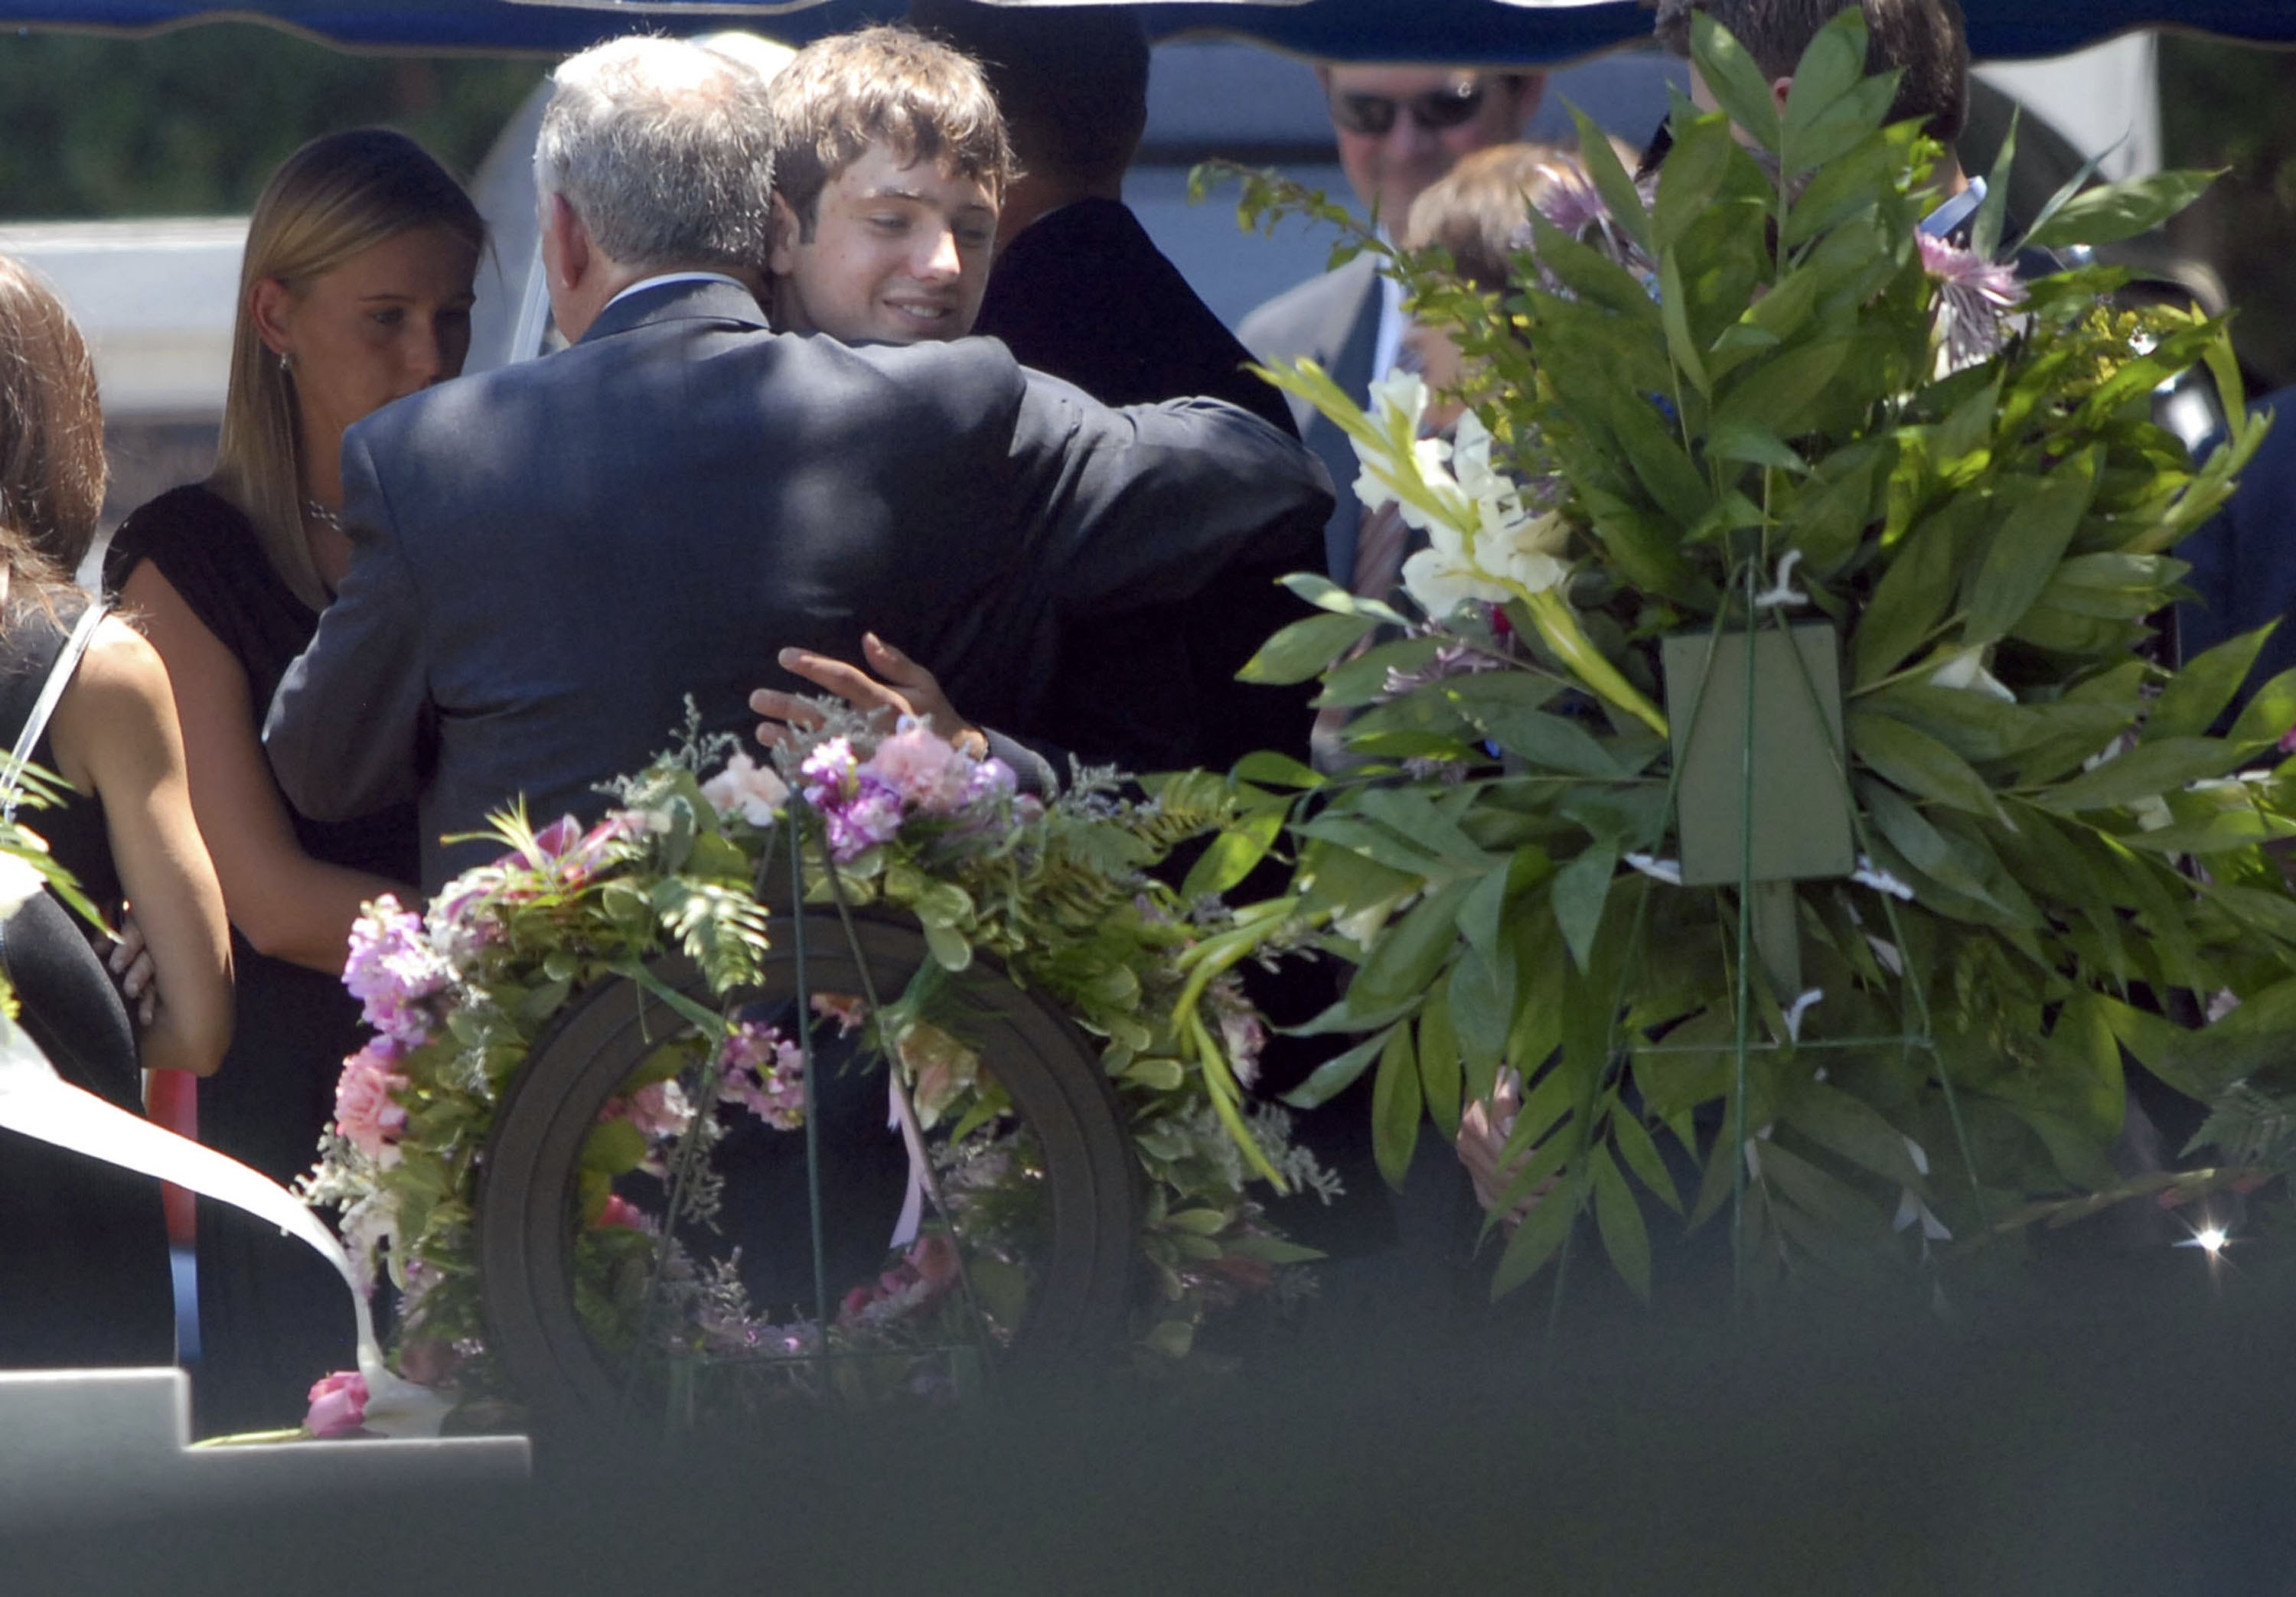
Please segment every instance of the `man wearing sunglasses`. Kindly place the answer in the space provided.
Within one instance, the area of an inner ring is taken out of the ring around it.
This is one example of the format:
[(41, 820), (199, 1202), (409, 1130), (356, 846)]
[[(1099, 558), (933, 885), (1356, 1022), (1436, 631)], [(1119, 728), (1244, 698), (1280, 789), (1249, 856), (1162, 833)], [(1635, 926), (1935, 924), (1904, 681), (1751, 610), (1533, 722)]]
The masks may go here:
[[(1333, 65), (1317, 69), (1332, 120), (1340, 161), (1358, 197), (1382, 227), (1401, 227), (1414, 200), (1467, 153), (1518, 138), (1538, 103), (1545, 79), (1538, 72), (1500, 72), (1410, 66)], [(1396, 364), (1405, 323), (1398, 286), (1379, 274), (1372, 257), (1362, 257), (1299, 285), (1250, 312), (1239, 329), (1242, 342), (1262, 361), (1306, 356), (1316, 360), (1357, 403), (1367, 403), (1370, 385)], [(1302, 401), (1292, 402), (1303, 437), (1341, 486), (1354, 479), (1358, 469), (1344, 433)], [(1344, 491), (1324, 536), (1327, 569), (1343, 585), (1352, 575), (1360, 506)]]

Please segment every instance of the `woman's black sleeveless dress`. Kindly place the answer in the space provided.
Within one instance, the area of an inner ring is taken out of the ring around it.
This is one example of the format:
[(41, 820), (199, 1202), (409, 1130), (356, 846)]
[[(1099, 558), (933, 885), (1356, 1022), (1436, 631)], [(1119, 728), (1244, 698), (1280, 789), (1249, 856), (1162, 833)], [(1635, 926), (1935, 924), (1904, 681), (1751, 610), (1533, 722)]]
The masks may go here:
[[(167, 1237), (159, 1184), (152, 1179), (0, 1129), (0, 1366), (13, 1368), (168, 1364), (175, 1359), (175, 1324)], [(43, 891), (0, 925), (0, 962), (18, 995), (21, 1026), (64, 1079), (133, 1112), (141, 1112), (141, 1077), (135, 1039), (125, 1005), (86, 938), (86, 927), (53, 897)], [(0, 617), (0, 752), (12, 749), (78, 614), (76, 602), (56, 617), (34, 605), (12, 602)], [(72, 796), (57, 807), (20, 809), (18, 819), (41, 835), (94, 903), (110, 910), (120, 897), (100, 801)], [(55, 758), (45, 733), (30, 753), (34, 762), (53, 773)]]
[[(349, 1367), (355, 1349), (349, 1300), (340, 1277), (308, 1249), (238, 1211), (205, 1200), (197, 1205), (200, 1355), (193, 1382), (197, 1429), (203, 1434), (273, 1428), (299, 1421), (309, 1386), (329, 1371)], [(363, 1043), (358, 1008), (333, 976), (260, 955), (234, 930), (237, 1029), (221, 1069), (198, 1088), (200, 1140), (288, 1184), (314, 1164), (342, 1059)], [(115, 535), (106, 562), (107, 586), (116, 593), (147, 559), (245, 670), (252, 723), (259, 727), (284, 668), (309, 642), (318, 618), (275, 574), (243, 514), (202, 486), (176, 488), (137, 510)], [(303, 850), (321, 861), (407, 882), (417, 879), (416, 825), (411, 806), (337, 825), (291, 817)]]

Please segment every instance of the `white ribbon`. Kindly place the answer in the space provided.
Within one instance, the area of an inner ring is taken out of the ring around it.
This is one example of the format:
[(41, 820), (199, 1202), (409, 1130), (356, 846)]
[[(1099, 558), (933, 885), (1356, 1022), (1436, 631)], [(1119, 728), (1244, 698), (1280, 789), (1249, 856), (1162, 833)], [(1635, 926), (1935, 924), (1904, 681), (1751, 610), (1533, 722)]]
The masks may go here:
[(436, 1393), (400, 1378), (385, 1367), (366, 1298), (357, 1287), (350, 1262), (334, 1235), (305, 1202), (250, 1167), (65, 1082), (21, 1029), (0, 1015), (0, 1126), (72, 1151), (169, 1183), (246, 1211), (305, 1242), (334, 1266), (351, 1292), (357, 1331), (357, 1365), (367, 1388), (364, 1428), (393, 1437), (434, 1437), (450, 1405)]
[(897, 1060), (889, 1062), (889, 1127), (901, 1131), (909, 1164), (907, 1184), (903, 1208), (889, 1243), (890, 1249), (904, 1249), (915, 1241), (920, 1230), (927, 1192), (928, 1160), (920, 1127), (899, 1077), (900, 1067)]

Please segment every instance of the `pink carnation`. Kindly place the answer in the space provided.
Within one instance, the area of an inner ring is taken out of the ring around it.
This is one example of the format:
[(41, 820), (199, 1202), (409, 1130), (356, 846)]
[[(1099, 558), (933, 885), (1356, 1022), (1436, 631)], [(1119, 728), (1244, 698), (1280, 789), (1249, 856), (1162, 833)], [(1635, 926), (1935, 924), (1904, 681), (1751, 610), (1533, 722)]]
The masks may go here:
[(973, 764), (947, 741), (914, 718), (903, 717), (897, 733), (882, 741), (861, 770), (864, 774), (874, 775), (898, 793), (906, 804), (929, 815), (949, 815), (958, 808), (965, 799)]
[(345, 1061), (337, 1084), (335, 1119), (337, 1130), (371, 1158), (385, 1159), (406, 1125), (406, 1110), (393, 1095), (408, 1085), (407, 1078), (391, 1068), (398, 1061), (397, 1046), (386, 1039), (378, 1039)]
[(365, 1412), (369, 1394), (363, 1375), (357, 1371), (332, 1372), (310, 1388), (305, 1429), (316, 1439), (357, 1435), (363, 1429)]

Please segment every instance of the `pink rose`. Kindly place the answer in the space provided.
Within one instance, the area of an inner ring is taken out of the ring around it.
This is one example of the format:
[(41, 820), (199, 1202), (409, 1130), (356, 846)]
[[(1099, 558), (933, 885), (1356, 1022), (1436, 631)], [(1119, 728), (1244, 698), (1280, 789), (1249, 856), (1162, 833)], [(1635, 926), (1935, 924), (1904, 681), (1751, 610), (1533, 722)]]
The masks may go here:
[(316, 1439), (360, 1434), (369, 1394), (363, 1375), (357, 1371), (332, 1372), (310, 1388), (305, 1429)]
[(760, 829), (772, 826), (788, 798), (788, 787), (774, 769), (755, 764), (745, 753), (735, 752), (718, 774), (701, 784), (701, 792), (721, 816), (729, 819), (738, 814), (748, 824)]
[(644, 1231), (648, 1229), (644, 1212), (619, 1194), (609, 1194), (597, 1224), (598, 1229), (617, 1228)]
[(396, 1047), (386, 1039), (378, 1039), (345, 1061), (336, 1088), (336, 1130), (371, 1158), (384, 1159), (406, 1126), (406, 1110), (393, 1095), (408, 1085), (407, 1077), (390, 1068), (397, 1061)]
[(972, 764), (951, 744), (914, 718), (905, 717), (894, 735), (883, 740), (861, 770), (865, 774), (873, 774), (898, 793), (905, 803), (928, 815), (948, 815), (964, 803)]

